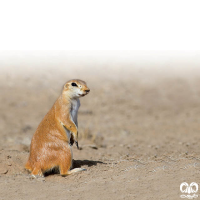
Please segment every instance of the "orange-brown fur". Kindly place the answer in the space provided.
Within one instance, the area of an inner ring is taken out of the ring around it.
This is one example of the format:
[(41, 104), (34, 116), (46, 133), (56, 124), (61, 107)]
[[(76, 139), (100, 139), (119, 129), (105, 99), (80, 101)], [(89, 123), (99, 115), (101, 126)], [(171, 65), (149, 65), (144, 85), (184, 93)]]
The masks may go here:
[[(25, 168), (30, 170), (32, 175), (37, 175), (42, 176), (46, 171), (50, 170), (55, 167), (58, 167), (60, 170), (60, 174), (63, 175), (71, 174), (73, 170), (69, 171), (72, 165), (72, 151), (70, 145), (70, 140), (73, 145), (74, 140), (78, 145), (78, 134), (77, 125), (73, 120), (71, 115), (72, 105), (73, 100), (78, 101), (78, 97), (86, 95), (90, 91), (85, 82), (77, 79), (69, 81), (65, 84), (61, 95), (54, 104), (53, 106), (43, 119), (39, 125), (32, 139), (30, 149), (30, 153), (29, 158), (26, 164)], [(70, 134), (70, 137), (66, 134), (66, 130), (68, 130)], [(72, 86), (72, 83), (76, 83), (78, 86)]]

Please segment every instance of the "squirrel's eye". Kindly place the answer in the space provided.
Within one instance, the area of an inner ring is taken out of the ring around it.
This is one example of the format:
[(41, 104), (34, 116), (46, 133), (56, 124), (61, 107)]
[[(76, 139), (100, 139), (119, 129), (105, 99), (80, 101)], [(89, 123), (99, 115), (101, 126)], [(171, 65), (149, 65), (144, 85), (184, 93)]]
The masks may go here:
[(72, 86), (78, 87), (76, 83), (72, 82), (74, 83), (71, 83)]

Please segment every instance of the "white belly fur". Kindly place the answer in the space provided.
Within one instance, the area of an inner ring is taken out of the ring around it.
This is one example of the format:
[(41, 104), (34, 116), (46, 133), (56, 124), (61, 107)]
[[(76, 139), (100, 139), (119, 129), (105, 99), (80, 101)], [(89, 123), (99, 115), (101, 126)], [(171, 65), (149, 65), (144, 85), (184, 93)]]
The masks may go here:
[(78, 110), (80, 106), (80, 100), (79, 99), (75, 99), (71, 101), (71, 117), (73, 121), (76, 125), (78, 128), (78, 123), (77, 118), (78, 114)]

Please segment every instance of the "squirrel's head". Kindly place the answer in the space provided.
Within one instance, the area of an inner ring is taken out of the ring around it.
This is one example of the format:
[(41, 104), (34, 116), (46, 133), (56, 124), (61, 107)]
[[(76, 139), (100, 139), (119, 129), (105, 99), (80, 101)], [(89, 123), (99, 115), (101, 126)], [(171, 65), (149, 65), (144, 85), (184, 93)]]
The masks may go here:
[(87, 87), (86, 82), (83, 81), (78, 79), (74, 79), (69, 81), (64, 85), (64, 89), (63, 92), (67, 92), (68, 96), (71, 98), (78, 98), (82, 97), (86, 95), (90, 92), (90, 89)]

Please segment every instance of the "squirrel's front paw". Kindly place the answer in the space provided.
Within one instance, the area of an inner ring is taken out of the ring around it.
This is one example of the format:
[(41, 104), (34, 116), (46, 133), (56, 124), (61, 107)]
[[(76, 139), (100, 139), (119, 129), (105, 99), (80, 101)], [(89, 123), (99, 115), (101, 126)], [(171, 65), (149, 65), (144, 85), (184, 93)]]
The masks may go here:
[(78, 131), (75, 133), (71, 133), (70, 144), (71, 144), (73, 145), (74, 141), (76, 145), (79, 150), (78, 141)]

